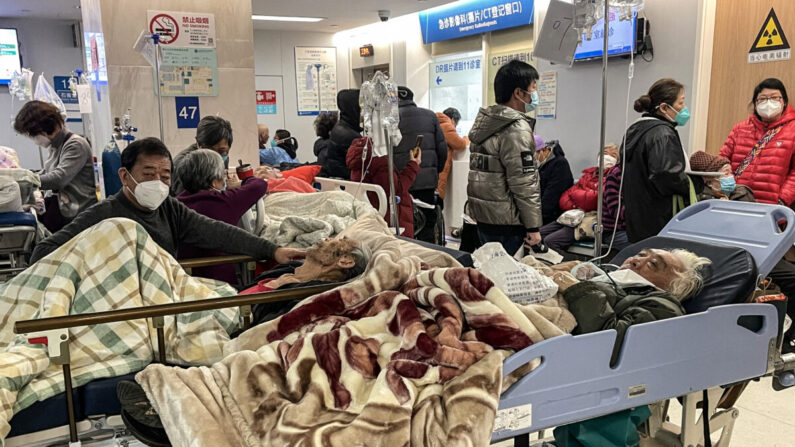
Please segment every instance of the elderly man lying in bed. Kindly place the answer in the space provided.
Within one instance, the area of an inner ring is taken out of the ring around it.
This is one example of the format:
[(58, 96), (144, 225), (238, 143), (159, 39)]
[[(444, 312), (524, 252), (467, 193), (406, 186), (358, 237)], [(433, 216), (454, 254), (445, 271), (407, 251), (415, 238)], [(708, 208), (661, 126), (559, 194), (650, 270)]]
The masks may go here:
[(638, 254), (629, 258), (617, 269), (608, 273), (589, 263), (577, 264), (571, 269), (572, 262), (549, 268), (535, 266), (550, 276), (558, 285), (559, 291), (578, 323), (574, 333), (587, 333), (610, 329), (616, 329), (620, 341), (630, 325), (684, 315), (685, 311), (681, 303), (696, 294), (703, 284), (702, 269), (712, 262), (708, 259), (685, 250), (642, 249)]

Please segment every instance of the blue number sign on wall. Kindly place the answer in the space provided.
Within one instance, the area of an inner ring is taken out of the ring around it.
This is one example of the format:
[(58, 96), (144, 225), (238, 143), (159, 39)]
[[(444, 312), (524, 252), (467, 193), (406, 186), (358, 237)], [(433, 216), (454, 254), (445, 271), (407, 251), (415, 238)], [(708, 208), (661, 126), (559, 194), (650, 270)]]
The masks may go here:
[(70, 76), (53, 76), (53, 86), (57, 94), (60, 98), (64, 104), (78, 104), (78, 100), (76, 92), (72, 92), (69, 87), (69, 82)]
[(175, 101), (177, 118), (177, 128), (196, 128), (200, 120), (199, 101), (198, 97), (175, 97)]
[(473, 0), (464, 2), (458, 2), (420, 12), (419, 17), (423, 39), (425, 44), (503, 29), (530, 24), (533, 20), (533, 0)]

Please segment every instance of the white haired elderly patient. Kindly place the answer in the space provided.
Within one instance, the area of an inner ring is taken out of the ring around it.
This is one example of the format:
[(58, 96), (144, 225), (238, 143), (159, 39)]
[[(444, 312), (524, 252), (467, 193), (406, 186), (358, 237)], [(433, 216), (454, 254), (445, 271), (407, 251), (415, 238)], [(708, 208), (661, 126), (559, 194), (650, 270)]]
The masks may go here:
[(699, 292), (703, 284), (703, 270), (711, 261), (686, 250), (643, 249), (637, 254), (627, 259), (617, 270), (607, 273), (589, 263), (582, 264), (568, 263), (556, 266), (547, 272), (559, 286), (559, 291), (577, 321), (577, 327), (573, 333), (588, 333), (615, 328), (621, 341), (628, 326), (684, 315), (685, 311), (681, 303)]
[[(184, 191), (175, 198), (195, 211), (210, 218), (225, 222), (231, 225), (237, 225), (243, 214), (268, 192), (268, 182), (262, 179), (254, 177), (245, 178), (241, 186), (230, 190), (226, 189), (226, 170), (221, 155), (210, 149), (197, 149), (185, 155), (177, 173)], [(211, 267), (197, 268), (192, 270), (193, 275), (221, 280), (234, 285), (237, 281), (234, 265), (223, 265)], [(183, 259), (223, 255), (221, 252), (208, 252), (186, 244), (179, 246), (179, 258)]]

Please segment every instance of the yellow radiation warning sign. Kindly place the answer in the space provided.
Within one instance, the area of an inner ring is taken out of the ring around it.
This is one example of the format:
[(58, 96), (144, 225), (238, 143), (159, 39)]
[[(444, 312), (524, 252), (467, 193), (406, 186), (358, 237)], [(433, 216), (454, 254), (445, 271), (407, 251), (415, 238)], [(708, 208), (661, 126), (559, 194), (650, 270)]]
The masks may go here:
[(791, 50), (783, 29), (777, 17), (773, 8), (771, 8), (748, 54), (748, 62), (752, 63), (767, 62), (783, 60), (789, 60), (791, 55)]

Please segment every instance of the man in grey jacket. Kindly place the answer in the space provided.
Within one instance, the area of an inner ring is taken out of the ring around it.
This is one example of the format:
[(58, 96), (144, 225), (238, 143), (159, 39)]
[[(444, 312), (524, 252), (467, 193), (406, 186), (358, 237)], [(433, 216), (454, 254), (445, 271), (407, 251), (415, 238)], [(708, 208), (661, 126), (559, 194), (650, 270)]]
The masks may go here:
[(527, 117), (526, 113), (534, 110), (538, 102), (536, 84), (539, 77), (538, 72), (529, 64), (515, 60), (500, 68), (494, 82), (495, 96), (498, 104), (480, 110), (469, 135), (471, 143), (470, 170), (467, 189), (469, 215), (477, 221), (478, 233), (482, 243), (500, 242), (509, 254), (514, 255), (524, 244), (531, 246), (541, 243), (539, 231), (542, 221), (538, 170), (534, 159), (535, 145), (533, 135), (534, 119)]

